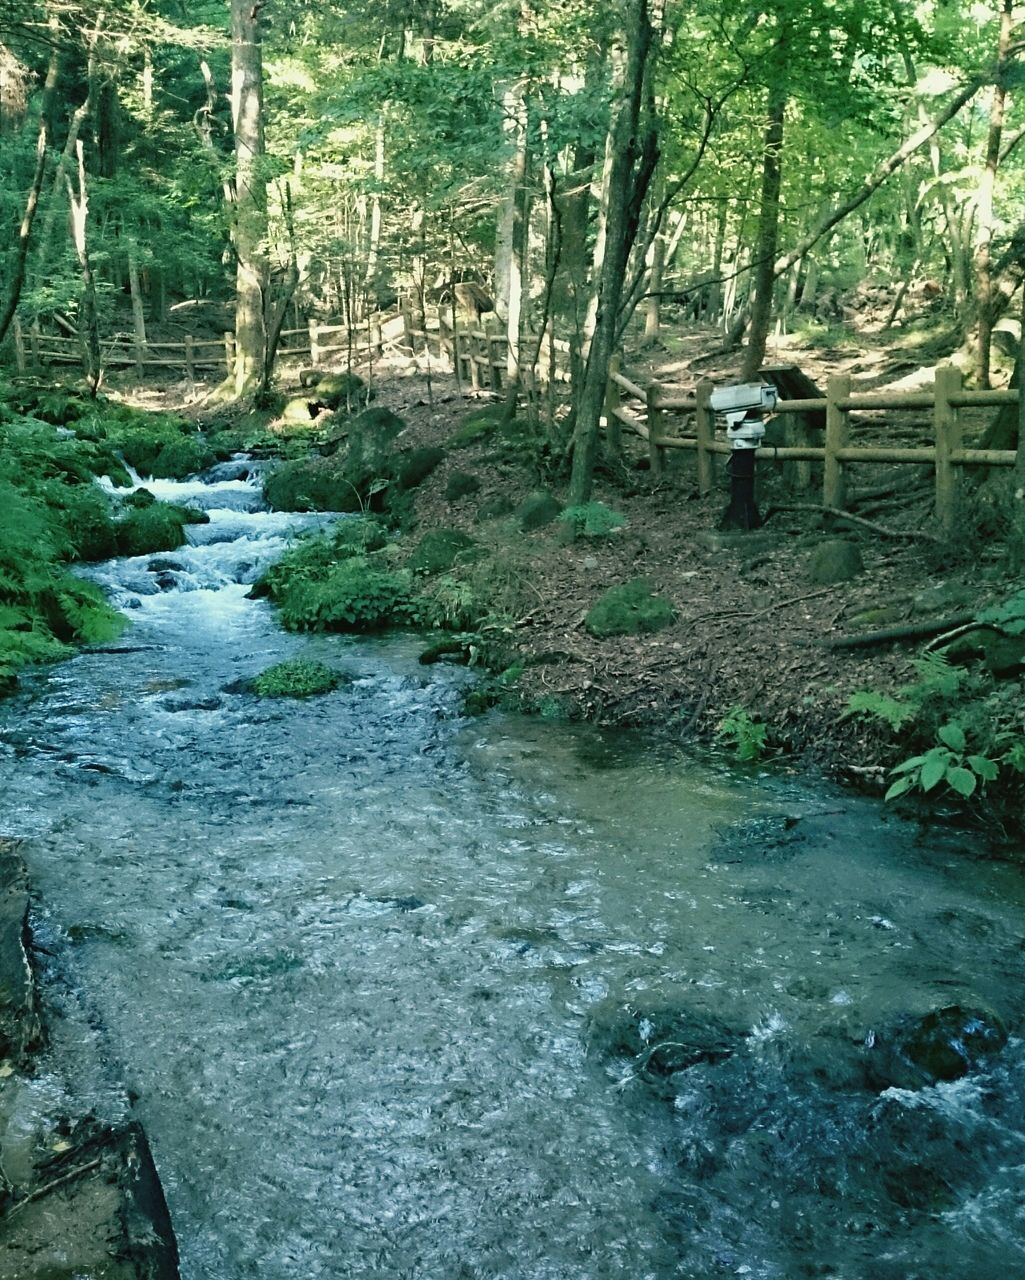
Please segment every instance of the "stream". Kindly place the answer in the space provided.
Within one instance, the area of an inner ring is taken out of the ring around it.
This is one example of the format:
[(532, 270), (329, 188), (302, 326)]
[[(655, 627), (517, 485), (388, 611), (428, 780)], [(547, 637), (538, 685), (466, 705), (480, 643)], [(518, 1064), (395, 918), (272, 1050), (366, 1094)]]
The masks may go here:
[[(794, 775), (740, 769), (632, 736), (497, 715), (467, 721), (459, 712), (464, 670), (418, 666), (416, 637), (290, 636), (246, 590), (295, 533), (330, 518), (266, 513), (256, 468), (242, 457), (189, 484), (149, 483), (157, 495), (209, 510), (183, 550), (89, 568), (135, 623), (116, 644), (35, 674), (0, 709), (0, 834), (25, 836), (59, 1072), (44, 1071), (23, 1086), (7, 1138), (23, 1145), (72, 1097), (106, 1120), (134, 1113), (146, 1127), (178, 1236), (185, 1280), (708, 1280), (712, 1277), (1009, 1280), (1025, 1265), (1025, 887), (1020, 870), (973, 855), (968, 836), (914, 829), (873, 804)], [(952, 1005), (996, 1011), (1012, 1033), (1006, 1047), (961, 1078), (921, 1088), (866, 1082), (865, 1064), (901, 1018)], [(243, 682), (275, 661), (303, 653), (351, 676), (334, 694), (304, 702), (253, 698)], [(662, 1072), (651, 1050), (667, 1040), (683, 1059)]]

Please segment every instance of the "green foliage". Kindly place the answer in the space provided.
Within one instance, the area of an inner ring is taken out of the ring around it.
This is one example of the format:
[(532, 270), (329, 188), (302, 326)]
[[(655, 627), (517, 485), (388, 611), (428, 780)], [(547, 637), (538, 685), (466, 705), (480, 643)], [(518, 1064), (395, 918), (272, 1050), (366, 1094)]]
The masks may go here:
[(585, 622), (586, 629), (594, 636), (600, 638), (651, 633), (669, 626), (675, 619), (675, 612), (670, 602), (654, 594), (652, 582), (645, 578), (636, 578), (606, 591), (588, 613)]
[(116, 523), (114, 532), (117, 555), (138, 556), (177, 549), (186, 542), (185, 528), (187, 524), (197, 522), (197, 514), (189, 509), (158, 502), (143, 507), (129, 506)]
[(329, 692), (338, 687), (340, 680), (339, 674), (320, 662), (304, 659), (291, 659), (274, 665), (259, 674), (252, 682), (253, 692), (262, 697), (281, 697), (304, 698)]
[(275, 596), (283, 625), (293, 630), (324, 630), (358, 632), (377, 631), (410, 624), (414, 620), (415, 610), (409, 573), (381, 568), (369, 558), (359, 556), (341, 561), (322, 577), (296, 577), (288, 580)]
[(1017, 636), (1025, 634), (1025, 590), (1021, 590), (998, 605), (985, 609), (978, 614), (976, 620), (981, 623), (993, 626), (1008, 635)]
[(458, 560), (466, 558), (476, 547), (474, 540), (460, 530), (449, 528), (439, 528), (429, 532), (420, 540), (409, 561), (409, 567), (415, 572), (430, 575), (444, 572), (452, 568)]
[(754, 720), (743, 707), (736, 706), (722, 719), (717, 728), (717, 738), (732, 749), (737, 760), (743, 762), (754, 762), (760, 759), (764, 753), (768, 739), (768, 729), (765, 724)]
[(949, 791), (963, 799), (970, 799), (979, 788), (996, 779), (999, 773), (999, 763), (984, 755), (967, 753), (967, 736), (959, 723), (952, 721), (940, 727), (936, 734), (940, 742), (923, 754), (907, 759), (891, 771), (895, 778), (884, 796), (887, 801), (895, 799), (915, 789), (927, 794), (941, 784)]
[(847, 706), (850, 713), (867, 714), (873, 716), (888, 724), (893, 731), (899, 731), (905, 724), (914, 719), (916, 712), (915, 706), (908, 702), (902, 702), (887, 695), (868, 690), (862, 690), (849, 694)]
[(612, 510), (600, 501), (592, 501), (582, 505), (566, 507), (561, 513), (560, 520), (567, 524), (578, 537), (597, 538), (605, 537), (626, 524), (625, 516)]

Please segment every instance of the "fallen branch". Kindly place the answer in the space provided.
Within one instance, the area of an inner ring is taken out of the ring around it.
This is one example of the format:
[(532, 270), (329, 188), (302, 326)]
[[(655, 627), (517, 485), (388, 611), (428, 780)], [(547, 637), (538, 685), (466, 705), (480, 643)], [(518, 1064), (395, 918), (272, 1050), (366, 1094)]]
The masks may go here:
[(932, 542), (938, 541), (933, 535), (918, 531), (893, 530), (877, 523), (833, 507), (810, 503), (787, 503), (770, 505), (765, 517), (766, 522), (775, 512), (786, 511), (809, 512), (828, 515), (836, 519), (895, 540), (922, 540)]
[(79, 1177), (98, 1168), (102, 1162), (102, 1156), (72, 1169), (60, 1177), (38, 1188), (14, 1204), (3, 1217), (8, 1219), (18, 1213), (29, 1204), (42, 1198)]
[(824, 643), (830, 648), (845, 648), (866, 647), (891, 641), (914, 639), (959, 627), (966, 623), (974, 620), (974, 614), (964, 613), (958, 615), (889, 627), (869, 632), (825, 639)]
[(925, 646), (925, 652), (935, 651), (961, 636), (977, 630), (986, 630), (997, 631), (998, 629), (986, 623), (980, 623), (974, 617), (971, 621), (938, 635)]

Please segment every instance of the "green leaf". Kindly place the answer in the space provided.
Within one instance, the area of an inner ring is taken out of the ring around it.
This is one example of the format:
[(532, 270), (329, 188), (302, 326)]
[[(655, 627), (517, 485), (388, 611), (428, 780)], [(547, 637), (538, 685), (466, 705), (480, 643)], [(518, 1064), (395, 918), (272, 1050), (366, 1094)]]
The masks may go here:
[(938, 729), (938, 736), (945, 745), (955, 752), (963, 752), (966, 745), (965, 735), (961, 727), (955, 722), (951, 722)]
[(999, 772), (999, 767), (997, 763), (986, 756), (976, 755), (967, 756), (967, 765), (981, 778), (987, 782), (995, 780)]
[(947, 773), (949, 765), (949, 758), (945, 752), (943, 756), (934, 756), (927, 758), (922, 767), (919, 781), (923, 791), (928, 792), (938, 784)]
[(945, 780), (952, 789), (964, 798), (969, 798), (975, 791), (977, 784), (976, 776), (970, 770), (960, 767), (955, 767), (947, 771)]
[(902, 774), (921, 767), (927, 758), (923, 755), (919, 755), (906, 760), (889, 771), (893, 774)]
[(884, 801), (889, 801), (902, 795), (912, 789), (915, 784), (915, 779), (906, 775), (899, 778), (891, 784), (884, 796)]

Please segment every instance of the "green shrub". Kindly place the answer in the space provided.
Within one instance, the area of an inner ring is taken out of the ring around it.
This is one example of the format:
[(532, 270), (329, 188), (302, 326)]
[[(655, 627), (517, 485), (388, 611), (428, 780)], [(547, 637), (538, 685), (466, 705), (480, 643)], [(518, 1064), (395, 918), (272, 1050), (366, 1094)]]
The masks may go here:
[(415, 614), (408, 573), (380, 568), (367, 558), (357, 556), (338, 563), (323, 577), (294, 577), (286, 581), (275, 594), (283, 624), (292, 630), (376, 631), (410, 624)]
[(970, 799), (979, 788), (999, 777), (998, 763), (985, 755), (968, 753), (966, 736), (961, 726), (955, 722), (951, 722), (938, 729), (939, 743), (923, 754), (906, 760), (891, 771), (896, 777), (884, 796), (887, 801), (900, 797), (913, 789), (928, 793), (942, 783), (948, 791), (964, 799)]
[(767, 745), (768, 731), (766, 724), (755, 721), (744, 708), (738, 706), (731, 709), (717, 727), (717, 737), (731, 748), (737, 760), (744, 762), (755, 762), (761, 758)]
[(594, 501), (578, 506), (571, 506), (562, 510), (559, 519), (569, 526), (577, 537), (598, 538), (605, 537), (626, 524), (625, 516), (612, 510), (600, 501)]
[(595, 637), (602, 638), (623, 635), (634, 635), (654, 632), (669, 626), (675, 619), (675, 613), (670, 602), (654, 594), (652, 583), (647, 578), (635, 578), (604, 593), (588, 613), (585, 622), (586, 629)]
[(174, 505), (157, 502), (151, 505), (129, 507), (115, 525), (116, 554), (127, 556), (139, 556), (161, 551), (175, 550), (186, 542), (185, 527), (191, 523), (202, 522), (208, 518), (204, 514)]
[(338, 687), (340, 680), (339, 674), (320, 662), (303, 659), (292, 659), (273, 665), (255, 677), (252, 683), (253, 692), (262, 697), (281, 697), (304, 698), (329, 692)]
[(409, 567), (415, 572), (431, 575), (444, 572), (452, 568), (458, 559), (465, 558), (476, 546), (475, 541), (461, 530), (449, 528), (440, 528), (429, 532), (421, 539), (409, 560)]

